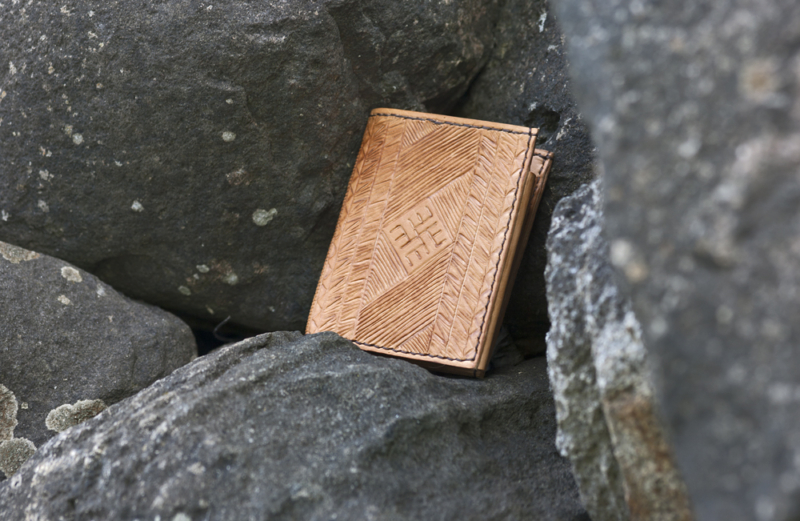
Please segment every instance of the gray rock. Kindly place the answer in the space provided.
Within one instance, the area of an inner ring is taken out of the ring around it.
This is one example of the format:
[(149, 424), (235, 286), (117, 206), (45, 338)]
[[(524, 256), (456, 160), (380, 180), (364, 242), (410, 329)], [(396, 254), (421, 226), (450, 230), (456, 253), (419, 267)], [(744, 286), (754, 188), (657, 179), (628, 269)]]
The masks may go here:
[(299, 333), (278, 332), (262, 335), (220, 349), (185, 366), (131, 398), (113, 406), (99, 416), (58, 435), (34, 455), (13, 478), (0, 485), (0, 509), (10, 521), (28, 517), (98, 519), (173, 519), (185, 517), (192, 519), (498, 519), (586, 519), (567, 462), (558, 455), (554, 445), (555, 419), (544, 359), (538, 358), (492, 373), (484, 380), (437, 376), (407, 362), (367, 354), (331, 332), (302, 337)]
[(679, 463), (699, 520), (788, 520), (800, 517), (800, 368), (797, 362), (800, 339), (800, 179), (800, 56), (797, 45), (800, 23), (800, 4), (794, 1), (722, 0), (612, 3), (601, 0), (558, 0), (559, 18), (566, 33), (577, 97), (596, 138), (607, 175), (607, 212), (611, 258), (624, 274), (653, 360), (657, 386)]
[(232, 324), (263, 330), (303, 328), (370, 109), (379, 106), (447, 112), (489, 56), (498, 0), (477, 0), (431, 3), (426, 0), (294, 0), (282, 2), (231, 1), (217, 4), (174, 0), (145, 5), (122, 1), (68, 0), (56, 3), (0, 4), (0, 220), (0, 239), (66, 260), (93, 273), (126, 294), (212, 324), (232, 315)]
[(55, 434), (46, 428), (45, 421), (49, 411), (63, 404), (84, 400), (100, 399), (111, 404), (131, 395), (196, 357), (196, 346), (190, 329), (177, 318), (155, 307), (135, 302), (121, 295), (95, 277), (60, 260), (0, 242), (0, 358), (0, 383), (13, 393), (19, 406), (15, 436), (27, 438), (39, 446)]
[(536, 146), (555, 152), (555, 159), (510, 299), (504, 322), (518, 345), (529, 355), (543, 354), (545, 350), (544, 335), (549, 326), (544, 276), (546, 257), (544, 248), (552, 212), (558, 200), (594, 178), (593, 162), (594, 158), (593, 144), (570, 93), (572, 83), (568, 75), (566, 55), (562, 36), (548, 2), (541, 0), (506, 0), (496, 30), (497, 43), (490, 59), (471, 87), (457, 112), (460, 116), (536, 127), (541, 130)]
[(558, 445), (562, 454), (571, 460), (583, 501), (593, 519), (618, 520), (688, 521), (693, 518), (684, 483), (678, 474), (670, 447), (658, 416), (641, 331), (628, 299), (619, 291), (603, 231), (601, 184), (596, 181), (560, 201), (553, 215), (551, 231), (547, 241), (548, 263), (546, 274), (552, 327), (547, 337), (548, 370), (557, 405)]

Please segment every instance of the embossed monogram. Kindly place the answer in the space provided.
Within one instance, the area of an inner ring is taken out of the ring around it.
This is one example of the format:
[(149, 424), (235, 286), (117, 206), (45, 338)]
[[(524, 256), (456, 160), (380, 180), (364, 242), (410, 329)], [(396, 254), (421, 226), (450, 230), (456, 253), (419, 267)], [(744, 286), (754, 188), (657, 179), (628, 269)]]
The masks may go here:
[(451, 238), (441, 223), (441, 219), (435, 215), (432, 205), (426, 200), (423, 204), (413, 208), (389, 225), (385, 230), (395, 250), (401, 258), (403, 265), (409, 274), (440, 250), (452, 242)]

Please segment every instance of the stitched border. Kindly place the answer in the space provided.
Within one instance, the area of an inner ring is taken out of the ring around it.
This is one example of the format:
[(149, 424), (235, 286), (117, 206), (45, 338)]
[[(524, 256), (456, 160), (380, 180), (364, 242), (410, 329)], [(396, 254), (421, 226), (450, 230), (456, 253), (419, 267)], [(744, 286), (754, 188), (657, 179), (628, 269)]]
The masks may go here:
[[(427, 121), (439, 125), (448, 125), (488, 130), (513, 134), (526, 134), (531, 135), (533, 129), (528, 130), (527, 132), (519, 131), (515, 131), (493, 127), (472, 125), (468, 124), (451, 122), (447, 121), (442, 121), (430, 118), (413, 117), (389, 113), (379, 113), (377, 114), (371, 114), (368, 118), (377, 117), (393, 117), (412, 120)], [(538, 135), (538, 131), (533, 133)]]
[[(527, 157), (523, 162), (516, 188), (509, 219), (506, 225), (499, 257), (495, 267), (495, 274), (490, 289), (490, 295), (484, 308), (484, 317), (479, 329), (483, 330), (491, 297), (494, 293), (494, 288), (499, 270), (499, 265), (502, 259), (511, 220), (515, 214), (515, 209), (520, 186), (527, 161)], [(358, 341), (353, 339), (347, 339), (354, 343), (372, 347), (387, 351), (444, 360), (464, 362), (474, 361), (477, 357), (477, 350), (484, 336), (480, 334), (474, 349), (475, 354), (471, 358), (461, 359), (421, 353), (416, 353)], [(440, 124), (473, 128), (517, 134), (525, 134), (525, 132), (520, 132), (487, 127), (441, 121), (428, 118), (420, 118), (384, 113), (370, 115), (370, 117), (378, 117), (382, 116), (424, 121)], [(537, 154), (533, 148), (533, 157), (539, 157), (545, 160), (536, 176), (540, 176), (550, 154), (543, 155)], [(527, 148), (531, 151), (531, 139), (539, 133), (531, 130), (527, 132), (528, 136)]]

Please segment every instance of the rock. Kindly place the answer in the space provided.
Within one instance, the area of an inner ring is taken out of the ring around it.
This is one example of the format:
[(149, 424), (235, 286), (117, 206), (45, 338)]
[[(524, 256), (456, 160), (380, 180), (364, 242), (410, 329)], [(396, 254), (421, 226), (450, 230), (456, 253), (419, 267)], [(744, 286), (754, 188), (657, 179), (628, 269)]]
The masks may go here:
[(550, 217), (557, 201), (594, 178), (594, 151), (588, 130), (582, 120), (571, 94), (571, 87), (562, 35), (548, 2), (541, 0), (506, 0), (496, 30), (497, 43), (488, 63), (475, 80), (457, 111), (458, 116), (536, 127), (540, 129), (537, 146), (554, 152), (555, 159), (511, 296), (504, 322), (519, 347), (529, 355), (543, 354), (545, 350), (544, 335), (549, 327), (544, 276), (546, 261), (545, 243), (550, 224)]
[(800, 517), (800, 366), (797, 362), (800, 328), (800, 180), (797, 173), (800, 162), (800, 56), (797, 45), (800, 4), (790, 0), (771, 2), (744, 0), (609, 3), (601, 0), (558, 0), (559, 18), (567, 38), (576, 96), (595, 137), (607, 175), (607, 213), (611, 258), (625, 276), (654, 366), (658, 395), (698, 520), (788, 520)]
[[(197, 354), (191, 329), (175, 317), (157, 308), (130, 300), (93, 276), (60, 260), (0, 242), (0, 334), (4, 340), (0, 348), (0, 383), (13, 393), (12, 399), (20, 404), (16, 434), (40, 445), (55, 434), (46, 428), (45, 421), (49, 411), (63, 404), (83, 400), (101, 400), (111, 404), (135, 393), (189, 361)], [(6, 397), (0, 403), (8, 403)]]
[(107, 408), (106, 404), (101, 400), (80, 400), (73, 405), (67, 404), (62, 405), (49, 412), (45, 420), (46, 427), (50, 430), (57, 432), (61, 432), (71, 427), (94, 417)]
[(426, 0), (339, 0), (268, 2), (233, 1), (217, 4), (170, 0), (149, 6), (118, 1), (65, 0), (57, 5), (39, 2), (29, 5), (4, 2), (0, 8), (0, 158), (0, 239), (66, 260), (93, 273), (125, 294), (212, 324), (232, 315), (231, 323), (261, 331), (304, 327), (370, 109), (380, 106), (447, 112), (490, 55), (498, 0), (431, 3)]
[(27, 517), (121, 519), (135, 516), (144, 519), (336, 519), (542, 519), (577, 520), (585, 518), (567, 462), (558, 455), (554, 445), (555, 423), (544, 358), (537, 358), (492, 373), (484, 380), (437, 376), (407, 362), (367, 354), (331, 332), (305, 336), (278, 331), (221, 348), (185, 366), (131, 398), (110, 407), (106, 412), (59, 435), (38, 451), (12, 479), (0, 485), (0, 508), (10, 521)]
[(13, 437), (14, 430), (17, 424), (17, 416), (18, 404), (14, 395), (11, 391), (4, 386), (0, 384), (0, 441), (11, 440)]
[(0, 442), (0, 471), (7, 477), (13, 476), (21, 467), (36, 451), (36, 446), (29, 440), (22, 438), (15, 438)]
[(563, 456), (570, 458), (583, 502), (593, 519), (618, 520), (689, 521), (693, 518), (684, 483), (677, 472), (671, 449), (659, 420), (639, 324), (631, 308), (630, 302), (618, 288), (603, 231), (602, 188), (598, 180), (560, 201), (553, 215), (551, 231), (547, 241), (548, 263), (546, 274), (552, 327), (547, 337), (548, 371), (555, 396), (558, 425), (558, 446)]

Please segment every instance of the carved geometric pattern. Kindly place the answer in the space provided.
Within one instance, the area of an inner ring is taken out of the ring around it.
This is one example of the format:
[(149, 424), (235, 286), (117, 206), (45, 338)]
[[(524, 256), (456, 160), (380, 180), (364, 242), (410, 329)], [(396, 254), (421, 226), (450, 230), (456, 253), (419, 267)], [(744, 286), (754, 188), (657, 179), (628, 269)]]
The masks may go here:
[(433, 207), (427, 199), (419, 205), (406, 212), (403, 216), (390, 224), (385, 229), (397, 254), (401, 257), (401, 262), (407, 273), (409, 275), (436, 253), (450, 244), (452, 240), (448, 232), (443, 228), (440, 217), (434, 214)]
[(370, 117), (311, 310), (306, 332), (333, 331), (358, 343), (391, 353), (404, 353), (440, 360), (467, 361), (476, 359), (479, 344), (487, 329), (487, 314), (496, 311), (489, 306), (503, 255), (509, 227), (518, 206), (518, 193), (533, 151), (535, 132), (517, 127), (490, 127), (460, 123), (452, 119), (439, 120), (377, 111)]

